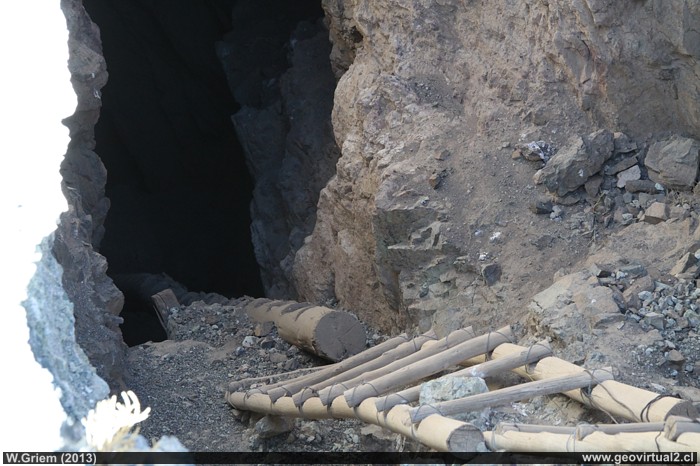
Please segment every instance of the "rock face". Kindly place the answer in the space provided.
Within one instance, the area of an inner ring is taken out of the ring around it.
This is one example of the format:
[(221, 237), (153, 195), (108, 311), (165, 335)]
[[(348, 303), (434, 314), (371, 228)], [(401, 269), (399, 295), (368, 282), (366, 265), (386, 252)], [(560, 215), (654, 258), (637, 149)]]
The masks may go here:
[[(234, 9), (234, 29), (218, 45), (218, 55), (224, 66), (233, 95), (243, 107), (231, 118), (244, 150), (247, 163), (255, 182), (251, 207), (252, 223), (252, 238), (266, 296), (273, 298), (295, 298), (297, 294), (291, 279), (291, 270), (294, 255), (313, 228), (319, 192), (334, 173), (339, 153), (333, 137), (330, 121), (335, 80), (327, 58), (331, 50), (327, 30), (321, 22), (300, 21), (313, 13), (289, 4), (283, 7), (281, 2), (266, 2), (262, 7), (247, 12)], [(277, 17), (277, 27), (266, 30), (265, 41), (259, 40), (256, 50), (250, 51), (247, 45), (250, 34), (256, 34), (271, 13), (265, 9), (290, 8), (288, 15)], [(282, 54), (286, 43), (291, 43), (289, 57)], [(261, 75), (261, 70), (268, 70), (275, 77)]]
[[(700, 136), (700, 92), (695, 84), (700, 77), (700, 42), (694, 26), (700, 19), (700, 8), (695, 2), (606, 2), (579, 0), (572, 2), (527, 1), (511, 3), (442, 1), (429, 6), (417, 0), (394, 0), (387, 2), (324, 0), (333, 48), (330, 59), (338, 80), (332, 118), (335, 139), (341, 151), (336, 173), (321, 193), (315, 228), (295, 257), (293, 275), (300, 300), (321, 301), (335, 300), (371, 323), (390, 329), (413, 324), (448, 329), (488, 310), (523, 307), (509, 283), (526, 282), (538, 287), (558, 266), (526, 241), (516, 246), (507, 240), (489, 244), (474, 236), (482, 225), (494, 230), (507, 218), (518, 225), (529, 222), (506, 209), (517, 202), (513, 185), (528, 185), (518, 168), (502, 162), (494, 141), (541, 140), (562, 148), (570, 136), (607, 128), (623, 131), (633, 139), (617, 139), (620, 153), (635, 150), (634, 139), (651, 132), (667, 130)], [(500, 254), (504, 286), (487, 292), (478, 271), (481, 253)], [(447, 173), (440, 186), (429, 185), (431, 173)], [(615, 144), (606, 132), (605, 152)], [(539, 275), (521, 262), (535, 262)], [(556, 191), (569, 192), (569, 185)]]
[(650, 179), (671, 189), (690, 190), (695, 186), (697, 179), (700, 162), (700, 141), (690, 138), (686, 138), (675, 135), (670, 138), (657, 142), (650, 146), (645, 159), (645, 165)]
[(599, 172), (603, 165), (613, 154), (613, 134), (606, 130), (600, 130), (583, 138), (575, 137), (550, 160), (545, 167), (535, 174), (535, 183), (544, 185), (549, 191), (558, 195), (563, 196), (583, 185), (593, 175)]
[(123, 296), (106, 274), (108, 261), (97, 252), (104, 233), (104, 222), (110, 202), (104, 195), (107, 172), (95, 152), (94, 126), (99, 116), (101, 104), (99, 91), (107, 80), (106, 64), (102, 55), (98, 30), (85, 11), (80, 0), (63, 0), (62, 5), (69, 29), (70, 58), (68, 63), (73, 87), (78, 98), (76, 112), (64, 121), (70, 130), (71, 140), (61, 167), (63, 179), (62, 188), (69, 205), (68, 211), (61, 215), (52, 252), (63, 269), (62, 279), (65, 292), (73, 306), (76, 339), (101, 377), (114, 388), (118, 388), (124, 371), (125, 347), (119, 327)]

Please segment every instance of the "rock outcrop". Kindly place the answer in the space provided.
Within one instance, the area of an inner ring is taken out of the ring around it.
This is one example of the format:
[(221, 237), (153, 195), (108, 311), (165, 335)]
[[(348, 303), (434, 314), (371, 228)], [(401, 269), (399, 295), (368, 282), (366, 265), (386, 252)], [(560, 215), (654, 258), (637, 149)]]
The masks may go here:
[[(528, 1), (515, 3), (442, 1), (428, 5), (416, 0), (395, 0), (387, 2), (324, 0), (332, 43), (331, 63), (338, 79), (332, 119), (335, 138), (341, 152), (336, 175), (321, 192), (315, 230), (296, 255), (293, 278), (301, 299), (320, 301), (336, 300), (370, 322), (388, 330), (416, 324), (446, 329), (490, 311), (491, 319), (503, 308), (522, 309), (520, 282), (539, 288), (561, 264), (531, 245), (543, 223), (528, 229), (517, 246), (505, 235), (493, 242), (485, 241), (504, 224), (523, 226), (531, 222), (510, 208), (518, 203), (519, 188), (529, 184), (519, 166), (503, 162), (498, 147), (507, 148), (512, 141), (541, 140), (561, 148), (570, 136), (607, 128), (624, 131), (633, 140), (664, 130), (700, 136), (699, 90), (695, 84), (700, 77), (700, 41), (694, 25), (700, 20), (700, 7), (693, 2), (610, 2), (587, 0), (568, 2)], [(479, 274), (480, 259), (500, 263), (505, 284), (489, 288)], [(575, 261), (586, 247), (571, 245), (570, 261)], [(618, 140), (620, 154), (633, 151)]]
[[(307, 19), (311, 12), (290, 4), (285, 7), (279, 2), (267, 2), (261, 8), (249, 11), (234, 9), (234, 29), (217, 46), (218, 55), (226, 71), (232, 94), (242, 107), (232, 118), (255, 184), (251, 206), (253, 246), (267, 297), (294, 299), (297, 295), (291, 276), (294, 256), (312, 230), (316, 219), (315, 214), (320, 190), (334, 174), (339, 152), (333, 137), (330, 120), (335, 82), (328, 60), (330, 49), (327, 30), (320, 20), (313, 22)], [(264, 31), (265, 40), (260, 40), (253, 51), (248, 48), (249, 35), (258, 33), (275, 9), (289, 8), (288, 15), (276, 17), (275, 27)], [(289, 46), (288, 58), (282, 53)]]
[(73, 306), (76, 339), (101, 377), (115, 389), (119, 389), (124, 370), (125, 348), (119, 325), (122, 321), (119, 316), (123, 303), (123, 295), (106, 274), (108, 261), (97, 251), (104, 233), (104, 222), (110, 204), (104, 193), (107, 173), (101, 161), (95, 153), (94, 126), (100, 115), (100, 90), (107, 80), (106, 64), (101, 50), (99, 30), (86, 13), (80, 0), (63, 0), (62, 5), (70, 31), (69, 42), (71, 53), (68, 65), (71, 73), (71, 82), (78, 98), (78, 105), (74, 114), (64, 122), (70, 129), (71, 140), (61, 167), (63, 193), (68, 201), (69, 210), (62, 214), (52, 252), (63, 269), (62, 280), (64, 289)]

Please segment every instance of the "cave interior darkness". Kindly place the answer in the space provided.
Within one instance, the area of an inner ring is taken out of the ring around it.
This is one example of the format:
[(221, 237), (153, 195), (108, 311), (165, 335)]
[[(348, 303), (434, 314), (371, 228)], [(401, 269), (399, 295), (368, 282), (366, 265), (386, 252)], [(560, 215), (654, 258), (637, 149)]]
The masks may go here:
[[(133, 274), (166, 274), (193, 291), (216, 292), (229, 297), (264, 294), (251, 240), (250, 209), (253, 183), (230, 117), (241, 107), (230, 89), (244, 89), (246, 103), (255, 102), (255, 94), (263, 91), (261, 83), (279, 76), (288, 67), (285, 46), (294, 28), (302, 20), (314, 21), (324, 16), (319, 0), (195, 0), (84, 0), (85, 9), (99, 28), (109, 79), (101, 94), (102, 110), (95, 129), (96, 149), (108, 172), (106, 194), (112, 203), (105, 224), (106, 233), (98, 250), (108, 259), (108, 273), (125, 295), (122, 331), (127, 345), (166, 339), (147, 298), (125, 284)], [(228, 35), (240, 45), (241, 68), (225, 74), (216, 54), (216, 43)]]

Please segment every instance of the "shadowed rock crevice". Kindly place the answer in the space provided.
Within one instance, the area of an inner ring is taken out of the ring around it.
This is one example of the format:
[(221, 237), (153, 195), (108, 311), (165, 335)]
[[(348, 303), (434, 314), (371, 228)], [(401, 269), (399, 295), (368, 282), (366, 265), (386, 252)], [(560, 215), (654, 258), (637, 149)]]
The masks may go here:
[[(293, 58), (292, 44), (321, 36), (328, 51), (312, 56), (324, 58), (330, 79), (321, 81), (327, 88), (319, 125), (330, 136), (330, 112), (334, 82), (329, 64), (327, 32), (317, 20), (323, 15), (318, 1), (295, 3), (294, 8), (281, 1), (258, 2), (226, 0), (175, 3), (159, 0), (84, 1), (91, 19), (99, 26), (109, 79), (101, 94), (102, 108), (95, 130), (96, 151), (107, 170), (106, 194), (111, 203), (99, 252), (107, 257), (110, 275), (116, 279), (134, 274), (166, 274), (191, 290), (218, 293), (227, 296), (262, 296), (271, 290), (280, 289), (276, 296), (295, 294), (285, 282), (278, 288), (273, 282), (282, 277), (280, 261), (300, 247), (304, 237), (312, 231), (317, 193), (333, 172), (323, 167), (334, 167), (334, 145), (326, 150), (297, 135), (289, 117), (294, 112), (313, 114), (316, 96), (293, 88), (317, 71), (302, 57)], [(125, 289), (125, 319), (152, 313), (148, 297), (132, 295)], [(280, 132), (248, 135), (240, 128), (251, 129), (256, 125), (283, 126)], [(283, 78), (287, 69), (297, 65), (308, 69), (305, 78)], [(162, 339), (165, 335), (147, 331), (130, 343)], [(261, 150), (251, 150), (247, 138), (263, 137), (267, 145)], [(320, 166), (309, 154), (321, 151), (331, 162)], [(239, 62), (232, 64), (220, 61), (223, 48)], [(275, 105), (277, 112), (255, 116), (255, 110)], [(256, 44), (271, 43), (270, 53), (263, 55)], [(297, 151), (293, 157), (285, 155), (290, 144)], [(279, 172), (290, 175), (283, 184)], [(140, 322), (137, 327), (158, 329)], [(300, 118), (306, 124), (315, 126), (316, 122)], [(263, 264), (263, 281), (258, 263)], [(313, 130), (297, 127), (296, 132)], [(236, 126), (230, 119), (236, 113)]]

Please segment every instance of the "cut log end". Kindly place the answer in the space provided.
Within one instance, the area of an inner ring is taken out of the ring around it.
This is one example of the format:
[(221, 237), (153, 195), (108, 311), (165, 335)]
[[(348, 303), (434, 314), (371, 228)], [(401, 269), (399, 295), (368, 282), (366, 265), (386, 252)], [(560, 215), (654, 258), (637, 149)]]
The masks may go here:
[(365, 349), (367, 336), (364, 329), (356, 317), (351, 314), (342, 312), (330, 312), (322, 317), (319, 321), (314, 332), (313, 339), (313, 345), (317, 354), (330, 360), (335, 361), (339, 361), (359, 353)]
[(476, 427), (474, 425), (465, 423), (464, 425), (454, 430), (447, 438), (447, 442), (448, 451), (453, 452), (475, 452), (480, 443), (484, 443), (484, 434)]

